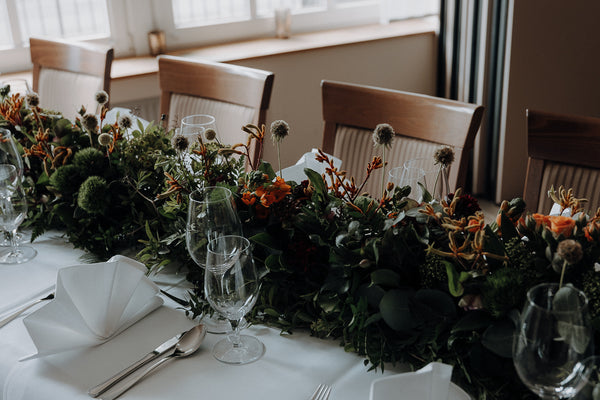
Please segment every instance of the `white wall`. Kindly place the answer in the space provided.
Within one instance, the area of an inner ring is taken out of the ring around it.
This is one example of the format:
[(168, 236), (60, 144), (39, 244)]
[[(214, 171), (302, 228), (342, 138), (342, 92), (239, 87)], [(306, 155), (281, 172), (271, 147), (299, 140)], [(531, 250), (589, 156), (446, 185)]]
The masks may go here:
[[(276, 73), (270, 108), (267, 115), (267, 124), (277, 119), (287, 120), (291, 127), (291, 134), (282, 144), (282, 166), (292, 165), (305, 152), (312, 148), (321, 146), (323, 125), (322, 120), (320, 83), (322, 79), (326, 79), (378, 86), (432, 95), (435, 94), (437, 41), (436, 34), (430, 33), (332, 47), (251, 59), (235, 63), (241, 65), (268, 70)], [(136, 80), (114, 81), (111, 90), (111, 105), (131, 106), (144, 103), (136, 99), (159, 97), (158, 82), (156, 76), (146, 76)], [(265, 143), (265, 159), (276, 167), (277, 158), (275, 149), (268, 134)], [(157, 111), (151, 118), (158, 119)]]
[(511, 46), (508, 52), (508, 72), (505, 96), (504, 130), (500, 145), (499, 170), (496, 201), (522, 195), (527, 161), (527, 148), (525, 112), (526, 108), (591, 116), (600, 116), (600, 32), (599, 27), (600, 1), (595, 0), (512, 0), (513, 12)]

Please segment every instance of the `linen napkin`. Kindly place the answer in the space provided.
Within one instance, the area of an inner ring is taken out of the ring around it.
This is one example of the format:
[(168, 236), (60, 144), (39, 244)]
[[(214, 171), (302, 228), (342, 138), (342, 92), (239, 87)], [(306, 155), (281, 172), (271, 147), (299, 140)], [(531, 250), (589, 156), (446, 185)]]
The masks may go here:
[(123, 256), (116, 256), (103, 263), (77, 265), (60, 269), (57, 278), (55, 299), (28, 316), (23, 321), (38, 351), (35, 355), (26, 358), (35, 358), (77, 348), (93, 346), (103, 343), (127, 328), (161, 305), (164, 301), (159, 296), (159, 288), (145, 276), (146, 269), (143, 264)]
[(449, 397), (450, 385), (450, 380), (453, 367), (442, 363), (432, 362), (419, 370), (414, 372), (399, 374), (378, 379), (371, 384), (370, 400), (391, 400), (389, 399), (402, 400), (416, 399), (425, 400), (453, 400)]
[[(295, 165), (285, 168), (281, 170), (282, 178), (287, 181), (293, 181), (297, 183), (300, 183), (308, 178), (304, 172), (305, 167), (311, 169), (321, 174), (324, 174), (326, 165), (317, 161), (315, 158), (318, 150), (314, 148), (309, 152), (305, 153), (296, 163)], [(327, 154), (333, 161), (335, 167), (339, 169), (343, 161), (331, 155)]]

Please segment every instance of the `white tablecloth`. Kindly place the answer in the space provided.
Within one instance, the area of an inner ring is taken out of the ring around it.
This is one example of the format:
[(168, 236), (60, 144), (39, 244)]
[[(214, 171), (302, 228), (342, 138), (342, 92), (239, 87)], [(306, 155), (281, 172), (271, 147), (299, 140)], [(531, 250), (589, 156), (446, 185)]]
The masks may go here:
[[(332, 385), (331, 400), (369, 400), (370, 383), (383, 375), (379, 372), (368, 372), (361, 357), (344, 351), (336, 341), (318, 339), (301, 332), (281, 336), (279, 330), (261, 326), (254, 326), (244, 331), (259, 338), (266, 345), (266, 353), (259, 361), (241, 366), (222, 364), (211, 356), (212, 346), (224, 336), (208, 334), (200, 350), (192, 356), (178, 360), (153, 374), (123, 395), (122, 399), (277, 399), (306, 400), (320, 382)], [(113, 339), (99, 346), (83, 350), (75, 350), (47, 357), (25, 361), (18, 360), (35, 352), (35, 348), (20, 318), (0, 328), (0, 400), (24, 400), (55, 399), (65, 400), (88, 399), (87, 390), (143, 356), (165, 340), (195, 325), (169, 298), (164, 305)], [(12, 309), (51, 292), (58, 268), (81, 263), (82, 252), (75, 250), (55, 233), (46, 235), (32, 244), (38, 249), (38, 256), (28, 263), (12, 266), (0, 265), (0, 319)], [(163, 288), (171, 288), (183, 277), (171, 274), (155, 276), (154, 280)], [(386, 375), (395, 372), (386, 369)]]

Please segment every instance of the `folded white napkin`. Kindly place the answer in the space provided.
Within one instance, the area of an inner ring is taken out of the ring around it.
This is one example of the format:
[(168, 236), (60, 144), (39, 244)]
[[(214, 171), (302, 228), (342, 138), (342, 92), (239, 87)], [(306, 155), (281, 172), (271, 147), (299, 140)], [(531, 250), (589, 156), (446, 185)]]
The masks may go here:
[(469, 399), (469, 396), (456, 386), (451, 384), (450, 380), (453, 367), (442, 363), (432, 362), (418, 371), (385, 377), (376, 380), (371, 384), (370, 400), (412, 400), (416, 399), (423, 400), (456, 400)]
[[(308, 178), (304, 172), (305, 167), (311, 169), (321, 174), (325, 173), (326, 164), (318, 162), (315, 158), (318, 150), (314, 148), (309, 152), (305, 153), (297, 162), (295, 165), (285, 168), (281, 170), (282, 178), (287, 181), (293, 181), (297, 183), (300, 183)], [(329, 157), (333, 160), (335, 167), (339, 169), (342, 163), (340, 159), (325, 153)]]
[(38, 351), (35, 355), (25, 359), (34, 358), (77, 348), (98, 345), (110, 339), (139, 320), (162, 304), (163, 300), (158, 296), (159, 288), (145, 276), (146, 269), (143, 264), (123, 256), (116, 256), (103, 263), (77, 265), (60, 269), (57, 278), (55, 299), (27, 317), (23, 321)]
[(565, 208), (561, 213), (561, 205), (557, 203), (553, 203), (553, 205), (549, 214), (551, 216), (562, 216), (571, 217), (571, 208)]

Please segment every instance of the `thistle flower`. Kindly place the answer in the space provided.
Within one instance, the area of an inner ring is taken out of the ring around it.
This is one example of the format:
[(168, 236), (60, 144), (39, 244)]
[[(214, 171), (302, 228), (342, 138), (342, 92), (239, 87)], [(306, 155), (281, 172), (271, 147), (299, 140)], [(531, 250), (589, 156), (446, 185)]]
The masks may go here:
[(39, 96), (37, 93), (33, 92), (30, 92), (26, 94), (25, 98), (28, 105), (31, 108), (39, 106)]
[(289, 125), (286, 121), (282, 120), (273, 121), (270, 127), (270, 132), (272, 136), (273, 143), (279, 142), (285, 138), (289, 133), (290, 129)]
[(118, 124), (121, 129), (125, 129), (126, 130), (132, 127), (133, 123), (132, 120), (129, 115), (125, 114), (119, 117)]
[(103, 105), (105, 105), (108, 101), (109, 97), (107, 92), (103, 90), (99, 90), (95, 95), (95, 98), (98, 104)]
[(111, 144), (112, 140), (112, 138), (110, 134), (106, 133), (102, 133), (98, 138), (98, 141), (101, 146), (107, 146)]
[(217, 135), (215, 130), (210, 128), (208, 128), (204, 133), (206, 140), (211, 141), (215, 139)]
[(567, 263), (570, 265), (574, 265), (582, 259), (583, 255), (582, 247), (580, 243), (576, 241), (571, 239), (561, 241), (558, 245), (557, 250), (557, 255)]
[(189, 142), (187, 137), (183, 135), (179, 134), (175, 135), (174, 135), (171, 141), (171, 144), (174, 149), (180, 152), (186, 151), (187, 150), (189, 146)]
[(435, 151), (434, 155), (435, 165), (439, 164), (445, 167), (449, 166), (454, 162), (455, 156), (454, 150), (450, 147), (446, 146)]
[(85, 114), (82, 121), (84, 127), (88, 132), (93, 133), (97, 133), (98, 122), (97, 117), (93, 114)]
[(395, 134), (393, 127), (388, 124), (384, 123), (376, 126), (373, 132), (373, 136), (374, 145), (377, 146), (391, 147), (392, 142), (394, 138)]

